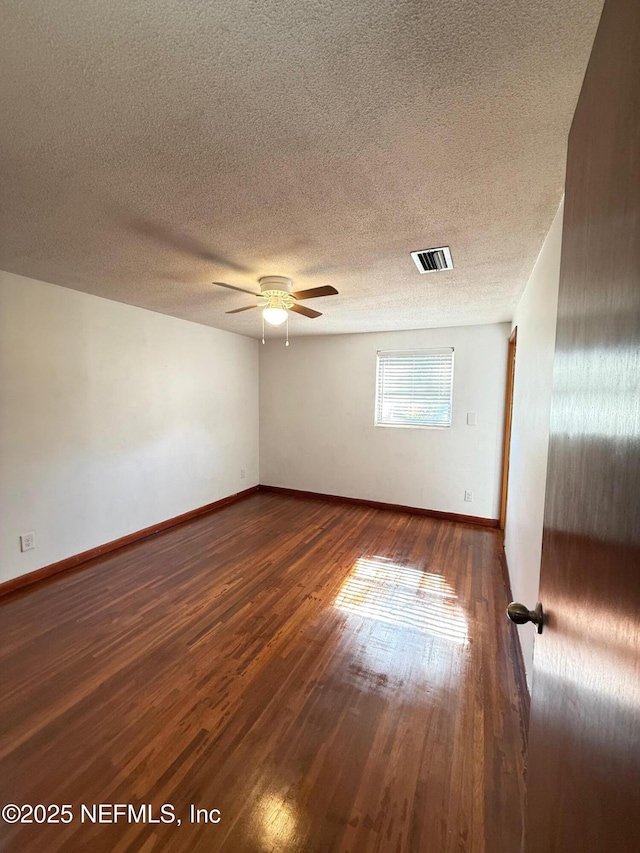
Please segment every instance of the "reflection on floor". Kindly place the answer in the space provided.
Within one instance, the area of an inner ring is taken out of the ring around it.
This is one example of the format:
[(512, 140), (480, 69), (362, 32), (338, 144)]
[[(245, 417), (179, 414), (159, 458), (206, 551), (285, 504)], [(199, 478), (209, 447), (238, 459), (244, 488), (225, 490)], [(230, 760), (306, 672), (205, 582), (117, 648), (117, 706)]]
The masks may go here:
[(458, 604), (455, 591), (442, 575), (422, 571), (406, 566), (399, 565), (380, 556), (359, 558), (335, 600), (335, 606), (344, 611), (397, 626), (412, 628), (459, 643), (467, 643), (467, 623), (464, 614)]
[(272, 793), (266, 793), (259, 801), (255, 813), (255, 823), (256, 835), (260, 840), (265, 850), (284, 850), (295, 849), (295, 841), (298, 831), (296, 811), (282, 796)]

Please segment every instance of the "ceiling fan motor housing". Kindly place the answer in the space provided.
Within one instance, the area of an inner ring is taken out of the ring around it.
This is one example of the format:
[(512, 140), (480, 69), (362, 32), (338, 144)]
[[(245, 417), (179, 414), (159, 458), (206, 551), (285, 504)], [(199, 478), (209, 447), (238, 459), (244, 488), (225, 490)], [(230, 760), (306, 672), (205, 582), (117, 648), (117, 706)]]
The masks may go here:
[(291, 294), (293, 281), (285, 276), (263, 276), (259, 280), (261, 295), (265, 301), (260, 303), (260, 307), (272, 307), (281, 308), (288, 310), (296, 302), (295, 298)]
[(293, 283), (291, 279), (283, 276), (271, 275), (262, 277), (258, 280), (262, 294), (268, 291), (282, 291), (286, 293), (291, 293)]

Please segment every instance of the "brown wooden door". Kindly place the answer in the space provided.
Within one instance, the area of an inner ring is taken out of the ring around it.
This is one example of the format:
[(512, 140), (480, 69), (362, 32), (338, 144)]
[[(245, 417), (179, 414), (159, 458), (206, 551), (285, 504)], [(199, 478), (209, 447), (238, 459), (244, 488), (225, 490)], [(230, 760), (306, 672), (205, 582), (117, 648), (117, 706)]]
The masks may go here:
[(607, 0), (570, 134), (543, 551), (540, 596), (549, 620), (536, 642), (529, 749), (526, 853), (631, 853), (640, 847), (640, 0)]

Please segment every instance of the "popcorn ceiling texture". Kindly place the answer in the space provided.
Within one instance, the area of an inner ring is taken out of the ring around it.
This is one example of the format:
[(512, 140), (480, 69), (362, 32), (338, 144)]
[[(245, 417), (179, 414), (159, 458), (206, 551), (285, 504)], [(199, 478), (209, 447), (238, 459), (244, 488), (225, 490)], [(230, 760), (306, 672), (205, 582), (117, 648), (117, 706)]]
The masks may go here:
[[(211, 286), (214, 279), (250, 286), (264, 273), (292, 276), (297, 290), (331, 283), (341, 295), (308, 303), (325, 314), (317, 320), (291, 316), (291, 335), (376, 331), (503, 321), (510, 319), (561, 199), (568, 131), (601, 9), (601, 0), (238, 0), (227, 3), (204, 0), (25, 0), (0, 5), (0, 268), (245, 335), (260, 335), (259, 311), (226, 316), (224, 311), (250, 303), (250, 297)], [(419, 276), (408, 252), (444, 244), (451, 245), (455, 271)]]

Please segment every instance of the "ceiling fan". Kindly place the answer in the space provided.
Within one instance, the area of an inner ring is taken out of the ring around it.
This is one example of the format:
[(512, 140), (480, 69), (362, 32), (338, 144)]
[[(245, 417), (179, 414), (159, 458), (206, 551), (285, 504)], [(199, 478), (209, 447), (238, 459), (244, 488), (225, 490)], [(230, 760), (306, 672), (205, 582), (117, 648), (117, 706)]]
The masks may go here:
[(299, 305), (298, 301), (325, 296), (338, 295), (338, 291), (333, 286), (322, 286), (296, 292), (292, 290), (293, 284), (292, 280), (284, 276), (273, 275), (261, 277), (258, 281), (260, 288), (259, 293), (246, 288), (217, 281), (212, 284), (252, 295), (258, 299), (258, 303), (227, 311), (227, 315), (262, 307), (263, 327), (263, 344), (264, 342), (264, 321), (273, 326), (279, 326), (288, 321), (289, 310), (313, 319), (321, 316), (321, 312)]

